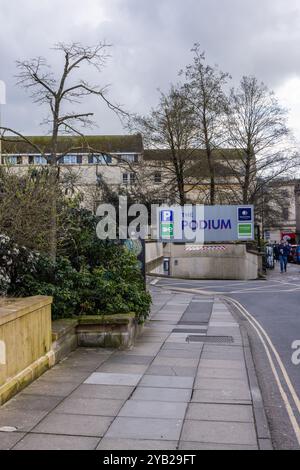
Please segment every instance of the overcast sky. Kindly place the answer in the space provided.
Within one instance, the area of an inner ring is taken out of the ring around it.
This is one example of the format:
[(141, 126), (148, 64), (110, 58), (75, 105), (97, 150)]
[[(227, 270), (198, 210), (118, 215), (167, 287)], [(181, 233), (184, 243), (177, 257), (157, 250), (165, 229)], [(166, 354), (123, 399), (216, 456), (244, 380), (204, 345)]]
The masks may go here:
[[(39, 126), (44, 116), (43, 109), (33, 105), (25, 91), (15, 86), (15, 60), (45, 55), (58, 71), (61, 64), (50, 49), (53, 44), (60, 41), (68, 42), (77, 41), (90, 45), (105, 40), (113, 45), (107, 67), (100, 76), (90, 70), (90, 81), (99, 84), (111, 84), (110, 97), (132, 112), (146, 112), (157, 103), (158, 89), (167, 90), (170, 83), (178, 81), (178, 71), (193, 60), (190, 50), (195, 42), (199, 42), (206, 53), (208, 62), (219, 65), (221, 69), (230, 73), (235, 84), (243, 74), (254, 74), (276, 92), (284, 105), (290, 109), (290, 124), (295, 131), (296, 137), (300, 139), (300, 0), (295, 0), (25, 0), (0, 0), (0, 80), (5, 80), (7, 87), (7, 103), (2, 109), (4, 123), (24, 133), (31, 134), (47, 132)], [(84, 109), (95, 112), (97, 126), (92, 133), (113, 134), (123, 132), (119, 120), (103, 106), (94, 100), (85, 104)]]

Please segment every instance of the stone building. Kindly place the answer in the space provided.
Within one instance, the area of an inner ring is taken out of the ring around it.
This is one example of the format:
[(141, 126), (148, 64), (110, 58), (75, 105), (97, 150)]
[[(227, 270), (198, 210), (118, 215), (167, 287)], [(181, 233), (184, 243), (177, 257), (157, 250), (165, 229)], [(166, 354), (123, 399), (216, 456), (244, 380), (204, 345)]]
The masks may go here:
[[(178, 198), (171, 152), (164, 149), (148, 150), (144, 149), (142, 135), (89, 136), (83, 137), (60, 136), (58, 143), (59, 166), (60, 172), (70, 191), (80, 191), (84, 196), (84, 205), (94, 210), (101, 200), (104, 182), (115, 193), (130, 194), (141, 202), (162, 204), (178, 202)], [(51, 137), (26, 137), (34, 146), (14, 138), (2, 141), (1, 165), (12, 171), (21, 174), (32, 168), (45, 166), (51, 155), (50, 151)], [(234, 149), (224, 149), (213, 152), (216, 189), (216, 203), (221, 204), (237, 204), (241, 202), (241, 186), (238, 175), (243, 175), (242, 152)], [(271, 225), (263, 224), (263, 232), (270, 241), (278, 241), (285, 235), (290, 235), (293, 243), (296, 239), (296, 232), (300, 237), (300, 183), (296, 180), (274, 182), (274, 191), (278, 191), (278, 187), (286, 192), (286, 204), (280, 216)], [(184, 189), (188, 203), (209, 203), (209, 172), (205, 154), (202, 150), (190, 149), (180, 154), (184, 167)]]

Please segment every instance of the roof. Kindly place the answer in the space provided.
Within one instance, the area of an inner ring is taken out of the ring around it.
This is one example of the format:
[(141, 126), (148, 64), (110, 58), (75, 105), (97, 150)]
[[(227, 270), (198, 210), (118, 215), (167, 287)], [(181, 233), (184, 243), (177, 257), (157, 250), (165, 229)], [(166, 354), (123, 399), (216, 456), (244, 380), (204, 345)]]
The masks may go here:
[[(58, 136), (58, 153), (64, 153), (72, 149), (72, 153), (77, 153), (88, 152), (89, 147), (99, 152), (116, 153), (143, 153), (143, 144), (142, 137), (139, 133), (135, 135), (89, 135), (84, 137), (78, 136)], [(7, 140), (2, 140), (2, 153), (13, 154), (34, 154), (38, 152), (32, 145), (15, 137), (6, 137)], [(41, 148), (43, 153), (51, 153), (51, 136), (26, 136), (26, 139)]]
[[(243, 151), (236, 149), (219, 149), (213, 151), (215, 177), (230, 176), (235, 176), (239, 170), (238, 165), (236, 165), (232, 162), (237, 162), (242, 159)], [(189, 149), (191, 150), (181, 151), (183, 160), (184, 159), (190, 163), (185, 168), (185, 177), (199, 177), (204, 178), (210, 176), (206, 151), (201, 149)], [(153, 162), (164, 162), (171, 161), (171, 150), (144, 150), (144, 160), (150, 163)], [(229, 160), (232, 164), (228, 164)]]
[[(144, 161), (171, 161), (172, 157), (171, 149), (148, 149), (144, 151)], [(212, 151), (213, 158), (224, 160), (238, 160), (242, 158), (243, 154), (243, 150), (237, 149), (223, 149), (217, 149)], [(181, 150), (179, 151), (183, 158), (192, 159), (190, 160), (197, 159), (206, 158), (206, 153), (205, 149), (189, 149), (185, 150)]]
[[(194, 177), (198, 178), (201, 177), (203, 178), (210, 177), (210, 173), (208, 164), (206, 159), (202, 159), (188, 167), (185, 171), (185, 176), (193, 178)], [(238, 167), (232, 168), (234, 166), (226, 164), (226, 161), (222, 162), (217, 160), (214, 164), (214, 172), (216, 177), (223, 177), (236, 176), (238, 171)]]

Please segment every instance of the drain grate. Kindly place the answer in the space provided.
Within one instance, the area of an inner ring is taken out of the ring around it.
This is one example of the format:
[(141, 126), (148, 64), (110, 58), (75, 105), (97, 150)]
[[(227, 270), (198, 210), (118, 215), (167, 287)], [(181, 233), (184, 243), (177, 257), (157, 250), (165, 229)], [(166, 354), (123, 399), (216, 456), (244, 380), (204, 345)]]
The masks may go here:
[(186, 339), (187, 342), (196, 342), (213, 343), (217, 343), (230, 344), (234, 343), (234, 340), (232, 336), (208, 336), (192, 335), (188, 335)]

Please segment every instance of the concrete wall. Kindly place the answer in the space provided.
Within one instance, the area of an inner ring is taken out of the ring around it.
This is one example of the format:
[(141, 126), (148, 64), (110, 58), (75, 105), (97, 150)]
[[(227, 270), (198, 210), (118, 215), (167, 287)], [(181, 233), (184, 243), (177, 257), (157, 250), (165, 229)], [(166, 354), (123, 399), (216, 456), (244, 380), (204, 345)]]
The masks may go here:
[(51, 309), (52, 297), (37, 296), (23, 299), (7, 300), (0, 301), (0, 405), (35, 379), (51, 366), (53, 361), (53, 354), (51, 351), (52, 340), (51, 325)]
[(258, 275), (260, 256), (254, 253), (247, 252), (246, 245), (241, 244), (239, 245), (232, 244), (195, 246), (196, 245), (170, 244), (164, 254), (170, 256), (170, 275), (174, 277), (204, 279), (224, 279), (245, 280), (256, 279)]
[(148, 274), (163, 274), (163, 264), (164, 254), (163, 245), (161, 242), (153, 241), (146, 241), (146, 270)]

